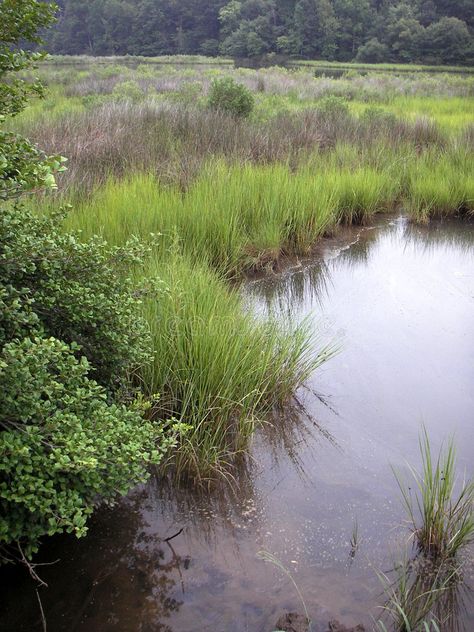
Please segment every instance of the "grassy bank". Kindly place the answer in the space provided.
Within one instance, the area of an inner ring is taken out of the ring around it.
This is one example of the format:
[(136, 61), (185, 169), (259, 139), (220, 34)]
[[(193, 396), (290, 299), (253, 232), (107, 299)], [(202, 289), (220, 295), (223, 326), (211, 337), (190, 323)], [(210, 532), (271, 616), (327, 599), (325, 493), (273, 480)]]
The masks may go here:
[[(83, 60), (79, 70), (50, 65), (45, 76), (50, 86), (50, 97), (14, 121), (16, 128), (34, 139), (49, 152), (67, 155), (71, 168), (60, 179), (56, 196), (38, 201), (43, 210), (64, 200), (74, 203), (66, 225), (88, 236), (99, 233), (116, 245), (135, 235), (146, 241), (153, 232), (155, 245), (143, 271), (129, 273), (157, 280), (157, 291), (144, 297), (143, 308), (153, 335), (154, 362), (140, 372), (145, 393), (162, 395), (152, 414), (165, 418), (175, 416), (191, 426), (174, 461), (178, 476), (210, 477), (246, 447), (256, 424), (290, 399), (295, 388), (330, 354), (313, 342), (314, 331), (257, 319), (246, 311), (239, 294), (228, 281), (249, 271), (277, 268), (281, 257), (310, 254), (318, 239), (337, 230), (340, 224), (364, 224), (378, 213), (402, 207), (416, 220), (426, 222), (430, 217), (474, 214), (473, 165), (472, 76), (435, 76), (424, 73), (348, 75), (340, 79), (316, 78), (306, 71), (230, 69), (135, 62), (135, 67)], [(255, 92), (256, 108), (249, 119), (239, 120), (207, 108), (207, 92), (212, 79), (228, 73)]]
[(471, 152), (453, 147), (422, 153), (376, 148), (363, 156), (350, 145), (338, 144), (330, 154), (315, 154), (296, 169), (287, 164), (253, 165), (230, 164), (222, 161), (207, 163), (184, 191), (180, 185), (161, 184), (152, 173), (140, 173), (124, 179), (111, 178), (87, 200), (76, 203), (68, 221), (69, 227), (81, 229), (87, 236), (100, 233), (112, 243), (122, 243), (128, 235), (135, 234), (145, 237), (151, 233), (159, 233), (162, 241), (156, 256), (165, 261), (171, 248), (195, 261), (203, 261), (226, 276), (277, 265), (282, 256), (309, 255), (319, 237), (334, 231), (339, 224), (364, 224), (376, 214), (402, 206), (418, 221), (427, 221), (430, 216), (468, 215), (474, 213), (474, 199)]
[(348, 62), (336, 62), (312, 60), (292, 60), (287, 64), (290, 66), (302, 66), (320, 69), (328, 68), (332, 69), (363, 70), (369, 72), (378, 72), (382, 71), (410, 73), (411, 72), (421, 72), (430, 73), (439, 72), (443, 73), (448, 72), (469, 74), (474, 72), (473, 68), (469, 66), (426, 65), (422, 64), (370, 63)]
[(233, 454), (245, 450), (257, 424), (271, 419), (271, 411), (286, 404), (297, 386), (329, 356), (329, 350), (318, 351), (309, 329), (305, 324), (295, 327), (271, 321), (259, 321), (245, 310), (239, 293), (230, 289), (223, 279), (204, 263), (173, 255), (165, 262), (151, 261), (147, 274), (160, 278), (163, 288), (159, 300), (147, 300), (143, 309), (152, 329), (155, 361), (143, 374), (146, 390), (161, 392), (159, 415), (165, 417), (176, 416), (191, 426), (175, 459), (175, 466), (178, 476), (192, 473), (201, 477), (212, 476), (230, 464)]

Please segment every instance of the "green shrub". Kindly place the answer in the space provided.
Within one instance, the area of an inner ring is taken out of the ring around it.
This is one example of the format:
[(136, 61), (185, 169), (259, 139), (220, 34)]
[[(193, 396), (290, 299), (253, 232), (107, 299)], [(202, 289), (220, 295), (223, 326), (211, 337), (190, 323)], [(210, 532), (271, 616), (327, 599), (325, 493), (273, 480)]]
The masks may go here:
[(23, 209), (4, 204), (0, 220), (0, 558), (8, 559), (7, 548), (15, 544), (22, 546), (28, 556), (36, 550), (41, 536), (65, 531), (83, 535), (87, 518), (101, 500), (110, 501), (146, 478), (146, 465), (157, 462), (174, 441), (161, 424), (145, 422), (140, 410), (129, 409), (113, 401), (112, 395), (130, 384), (127, 377), (140, 365), (149, 360), (150, 337), (147, 325), (141, 316), (141, 301), (131, 283), (122, 275), (122, 266), (139, 263), (140, 244), (134, 243), (122, 248), (110, 248), (98, 237), (82, 243), (72, 234), (60, 234), (58, 215), (53, 218), (38, 218)]
[(139, 101), (143, 99), (145, 95), (142, 89), (136, 81), (130, 80), (116, 84), (113, 90), (112, 94), (114, 99), (122, 101)]
[(42, 55), (15, 48), (25, 41), (40, 43), (35, 30), (52, 22), (55, 5), (31, 0), (0, 2), (0, 221), (0, 562), (29, 557), (37, 548), (41, 537), (65, 531), (83, 535), (87, 518), (102, 499), (109, 502), (145, 478), (148, 464), (158, 463), (175, 438), (161, 426), (143, 420), (144, 404), (136, 409), (114, 402), (136, 368), (149, 360), (150, 336), (140, 311), (139, 293), (123, 272), (139, 264), (142, 247), (136, 240), (120, 248), (110, 248), (98, 237), (82, 243), (76, 234), (61, 234), (58, 225), (63, 213), (40, 219), (19, 206), (16, 199), (27, 191), (55, 186), (54, 173), (61, 168), (61, 157), (47, 157), (26, 139), (1, 129), (6, 119), (23, 111), (30, 92), (41, 94), (41, 85), (9, 78), (10, 73), (29, 68)]
[(248, 117), (251, 113), (254, 107), (254, 98), (250, 90), (230, 77), (226, 77), (213, 80), (209, 95), (209, 105), (211, 108), (223, 111), (237, 117)]
[(36, 551), (41, 537), (62, 532), (75, 533), (78, 537), (85, 534), (87, 520), (99, 499), (110, 502), (147, 477), (147, 464), (158, 463), (173, 441), (158, 424), (144, 421), (139, 412), (107, 402), (105, 390), (89, 377), (90, 365), (84, 358), (78, 361), (73, 352), (78, 349), (53, 338), (34, 337), (14, 341), (4, 346), (0, 354), (0, 425), (3, 429), (0, 433), (0, 556), (8, 557), (8, 545), (21, 545), (27, 557)]
[(33, 333), (56, 337), (67, 343), (75, 342), (93, 367), (95, 380), (110, 390), (117, 390), (124, 378), (149, 359), (150, 338), (147, 325), (139, 315), (141, 301), (136, 289), (124, 274), (131, 265), (139, 265), (143, 246), (134, 241), (122, 248), (110, 248), (102, 239), (95, 237), (86, 242), (80, 241), (74, 233), (61, 233), (61, 215), (57, 213), (51, 217), (38, 217), (23, 208), (5, 205), (0, 216), (0, 304), (2, 308), (0, 315), (0, 347), (14, 338), (22, 338)]

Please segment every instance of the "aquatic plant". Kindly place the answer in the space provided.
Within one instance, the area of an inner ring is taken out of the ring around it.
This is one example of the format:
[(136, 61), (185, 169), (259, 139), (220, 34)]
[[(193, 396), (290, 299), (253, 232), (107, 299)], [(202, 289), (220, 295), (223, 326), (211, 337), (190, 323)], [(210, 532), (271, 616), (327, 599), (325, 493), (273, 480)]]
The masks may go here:
[(410, 467), (417, 491), (414, 499), (410, 488), (401, 478), (399, 473), (395, 473), (412, 528), (415, 543), (420, 552), (435, 561), (454, 560), (459, 552), (474, 540), (474, 481), (471, 479), (460, 482), (456, 481), (456, 465), (454, 444), (452, 438), (445, 449), (440, 451), (437, 457), (433, 457), (427, 432), (424, 428), (420, 440), (420, 448), (422, 459), (422, 469), (421, 473)]
[(304, 612), (309, 626), (311, 625), (311, 621), (304, 598), (295, 580), (290, 572), (280, 560), (276, 556), (266, 550), (262, 550), (257, 553), (257, 557), (258, 557), (265, 562), (270, 563), (281, 571), (289, 578), (295, 589), (303, 607)]

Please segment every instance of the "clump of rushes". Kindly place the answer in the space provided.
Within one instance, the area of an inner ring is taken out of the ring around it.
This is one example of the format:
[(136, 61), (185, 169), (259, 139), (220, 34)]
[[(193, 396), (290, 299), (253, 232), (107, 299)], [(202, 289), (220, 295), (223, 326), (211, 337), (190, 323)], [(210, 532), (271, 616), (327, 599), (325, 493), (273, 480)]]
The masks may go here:
[(410, 520), (416, 545), (422, 554), (434, 561), (454, 560), (460, 550), (474, 540), (474, 483), (472, 479), (462, 482), (456, 496), (456, 472), (455, 449), (452, 439), (434, 460), (428, 436), (424, 428), (420, 441), (420, 447), (422, 458), (422, 473), (410, 468), (416, 483), (417, 492), (414, 500), (410, 488), (403, 482), (397, 473), (396, 476)]
[(294, 172), (286, 165), (230, 165), (222, 161), (207, 165), (203, 172), (184, 193), (174, 186), (164, 187), (152, 175), (136, 174), (125, 180), (111, 180), (88, 201), (76, 205), (68, 221), (70, 226), (82, 230), (84, 235), (103, 234), (111, 244), (120, 244), (132, 233), (145, 238), (151, 232), (162, 234), (162, 256), (167, 258), (167, 248), (174, 244), (176, 234), (180, 251), (187, 256), (205, 261), (215, 268), (228, 274), (267, 267), (276, 263), (282, 255), (307, 255), (319, 238), (340, 223), (364, 223), (380, 211), (393, 208), (399, 195), (400, 184), (391, 166), (351, 168), (349, 164), (337, 165), (327, 159), (324, 172), (318, 159), (314, 159), (313, 163)]
[(161, 418), (176, 417), (190, 426), (175, 458), (175, 472), (179, 478), (186, 476), (203, 479), (211, 478), (231, 462), (235, 454), (245, 449), (257, 423), (270, 413), (273, 408), (284, 404), (298, 385), (331, 354), (328, 348), (316, 353), (306, 324), (290, 329), (272, 321), (261, 321), (245, 310), (239, 293), (232, 290), (222, 278), (203, 263), (191, 262), (180, 256), (173, 256), (167, 264), (151, 263), (149, 273), (159, 276), (164, 284), (161, 298), (146, 303), (145, 313), (152, 331), (155, 362), (143, 375), (146, 388), (161, 393), (160, 409), (155, 412)]

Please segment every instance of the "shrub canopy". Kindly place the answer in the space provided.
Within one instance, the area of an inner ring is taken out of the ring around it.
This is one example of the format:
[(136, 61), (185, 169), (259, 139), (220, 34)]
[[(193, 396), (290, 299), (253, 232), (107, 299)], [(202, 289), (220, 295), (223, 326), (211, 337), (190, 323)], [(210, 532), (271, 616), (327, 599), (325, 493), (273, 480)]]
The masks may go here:
[(219, 79), (215, 79), (212, 83), (209, 96), (209, 104), (211, 108), (222, 111), (237, 117), (248, 117), (252, 112), (254, 105), (254, 98), (251, 92), (244, 86), (238, 83), (231, 77), (226, 77)]

